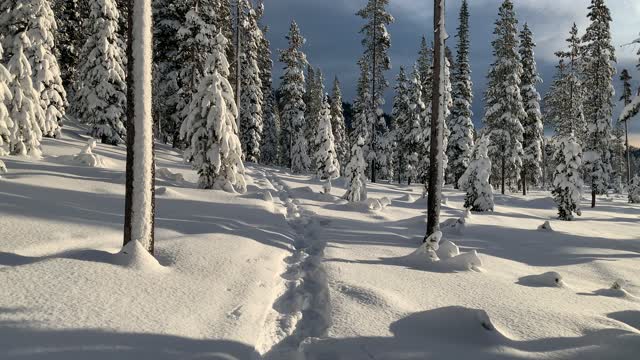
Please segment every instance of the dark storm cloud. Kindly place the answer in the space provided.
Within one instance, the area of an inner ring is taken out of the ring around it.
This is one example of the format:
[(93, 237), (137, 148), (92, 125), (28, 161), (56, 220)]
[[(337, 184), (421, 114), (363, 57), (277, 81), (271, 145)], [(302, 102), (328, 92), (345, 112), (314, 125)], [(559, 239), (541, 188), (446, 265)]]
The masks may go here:
[[(312, 65), (322, 68), (328, 92), (334, 76), (338, 76), (342, 84), (345, 101), (353, 101), (358, 73), (356, 62), (362, 53), (360, 29), (363, 23), (354, 13), (365, 4), (366, 0), (266, 0), (265, 24), (270, 28), (268, 36), (271, 41), (275, 59), (274, 78), (277, 85), (282, 71), (282, 64), (277, 61), (277, 50), (287, 47), (285, 38), (291, 21), (295, 19), (307, 40), (305, 50)], [(531, 26), (538, 44), (536, 51), (539, 70), (544, 82), (538, 89), (544, 95), (552, 81), (556, 62), (553, 53), (561, 48), (573, 22), (577, 22), (581, 32), (587, 25), (586, 13), (589, 0), (516, 0), (515, 4), (521, 26), (525, 21)], [(401, 65), (410, 70), (416, 60), (420, 39), (424, 33), (431, 42), (432, 22), (431, 1), (405, 0), (391, 0), (390, 11), (397, 21), (388, 27), (392, 40), (391, 54), (393, 69), (386, 74), (391, 85), (386, 94), (387, 105), (385, 110), (390, 111), (394, 80)], [(493, 60), (491, 44), (494, 24), (501, 0), (470, 0), (471, 20), (471, 58), (474, 87), (474, 122), (480, 127), (483, 113), (483, 96), (488, 68)], [(617, 47), (619, 61), (618, 68), (634, 69), (637, 57), (633, 48), (618, 46), (632, 40), (640, 29), (630, 25), (627, 12), (640, 14), (640, 7), (632, 1), (621, 0), (612, 2), (613, 28), (614, 43)], [(447, 26), (450, 36), (448, 46), (455, 50), (455, 35), (458, 24), (457, 15), (461, 1), (451, 1), (447, 2)], [(637, 138), (636, 143), (640, 143), (640, 121), (635, 121), (632, 127), (634, 134)], [(631, 74), (640, 80), (640, 74), (634, 70)], [(616, 80), (616, 91), (621, 88)]]

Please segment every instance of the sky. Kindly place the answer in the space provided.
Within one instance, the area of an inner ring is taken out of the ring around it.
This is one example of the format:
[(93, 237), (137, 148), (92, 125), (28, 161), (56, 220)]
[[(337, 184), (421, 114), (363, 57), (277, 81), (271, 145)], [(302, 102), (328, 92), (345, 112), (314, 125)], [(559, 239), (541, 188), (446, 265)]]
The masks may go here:
[[(366, 4), (367, 0), (265, 0), (265, 24), (270, 27), (268, 35), (274, 54), (274, 81), (278, 86), (283, 64), (277, 62), (277, 49), (287, 48), (285, 36), (293, 19), (297, 22), (307, 42), (304, 49), (311, 64), (322, 69), (328, 92), (335, 76), (340, 79), (345, 101), (351, 102), (355, 96), (356, 83), (359, 72), (356, 62), (362, 53), (360, 29), (364, 22), (354, 14)], [(582, 34), (588, 24), (587, 13), (590, 0), (514, 0), (515, 8), (521, 25), (527, 22), (533, 31), (537, 43), (536, 56), (539, 71), (544, 82), (539, 87), (540, 94), (544, 95), (552, 81), (557, 62), (554, 53), (564, 47), (571, 25), (575, 22)], [(391, 84), (385, 95), (387, 103), (385, 110), (390, 111), (393, 95), (393, 87), (399, 67), (411, 68), (416, 59), (421, 36), (425, 35), (432, 40), (433, 4), (432, 0), (390, 0), (389, 11), (396, 21), (388, 27), (392, 43), (390, 51), (392, 69), (385, 75)], [(474, 83), (474, 123), (480, 128), (483, 111), (483, 97), (489, 65), (493, 62), (491, 43), (493, 36), (494, 23), (502, 0), (469, 0), (470, 14), (472, 79)], [(640, 31), (640, 0), (608, 0), (613, 19), (612, 35), (618, 61), (618, 72), (625, 68), (631, 71), (634, 87), (640, 86), (640, 73), (636, 68), (639, 46), (623, 46), (637, 38)], [(447, 0), (446, 26), (450, 36), (447, 45), (454, 49), (458, 14), (462, 0)], [(631, 123), (631, 143), (640, 147), (640, 116)], [(616, 115), (620, 111), (621, 105), (618, 100), (621, 89), (616, 74)]]

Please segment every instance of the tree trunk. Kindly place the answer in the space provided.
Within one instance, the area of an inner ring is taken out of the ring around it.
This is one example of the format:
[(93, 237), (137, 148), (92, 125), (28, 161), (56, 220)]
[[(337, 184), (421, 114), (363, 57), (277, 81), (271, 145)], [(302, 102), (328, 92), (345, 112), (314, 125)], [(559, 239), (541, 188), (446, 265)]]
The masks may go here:
[[(372, 69), (371, 68), (372, 78), (372, 92), (371, 94), (372, 110), (374, 113), (374, 121), (372, 125), (371, 146), (371, 150), (375, 155), (376, 149), (375, 143), (376, 139), (376, 130), (378, 118), (377, 110), (376, 93), (376, 79), (377, 57), (377, 40), (376, 42), (377, 34), (377, 0), (375, 0), (374, 5), (375, 9), (374, 10), (372, 42), (373, 46)], [(371, 164), (371, 182), (376, 184), (376, 156), (373, 157)]]
[(434, 52), (434, 73), (432, 101), (431, 141), (430, 146), (430, 163), (428, 187), (428, 197), (427, 232), (423, 241), (440, 229), (440, 214), (443, 180), (443, 148), (444, 118), (444, 94), (441, 93), (443, 89), (440, 84), (444, 75), (445, 57), (445, 4), (445, 0), (434, 0), (434, 37), (435, 41)]
[(240, 122), (241, 116), (240, 100), (241, 84), (240, 78), (241, 70), (241, 60), (240, 56), (241, 52), (241, 30), (240, 17), (241, 13), (240, 4), (240, 0), (236, 0), (236, 20), (235, 53), (236, 57), (235, 86), (234, 92), (235, 90), (236, 103), (238, 115), (237, 120), (237, 127), (240, 136), (241, 126)]
[(505, 176), (506, 168), (505, 157), (504, 152), (506, 151), (504, 146), (502, 147), (501, 166), (501, 191), (502, 195), (506, 194), (505, 184), (506, 186), (506, 174)]
[(155, 179), (155, 171), (153, 141), (153, 124), (151, 100), (152, 96), (152, 71), (151, 67), (152, 51), (152, 21), (151, 0), (131, 0), (129, 3), (127, 53), (127, 149), (124, 237), (124, 246), (132, 241), (139, 241), (152, 255), (154, 251)]
[[(596, 207), (596, 191), (594, 188), (592, 191), (592, 202), (591, 207), (594, 208)], [(592, 185), (593, 187), (593, 184)]]
[(526, 174), (526, 169), (523, 165), (522, 176), (521, 174), (522, 180), (522, 184), (523, 196), (526, 196), (527, 194), (527, 183), (526, 179), (527, 173)]
[(630, 153), (628, 132), (628, 120), (629, 122), (628, 118), (625, 122), (625, 144), (626, 150), (627, 170), (627, 185), (629, 186), (631, 183), (631, 164)]

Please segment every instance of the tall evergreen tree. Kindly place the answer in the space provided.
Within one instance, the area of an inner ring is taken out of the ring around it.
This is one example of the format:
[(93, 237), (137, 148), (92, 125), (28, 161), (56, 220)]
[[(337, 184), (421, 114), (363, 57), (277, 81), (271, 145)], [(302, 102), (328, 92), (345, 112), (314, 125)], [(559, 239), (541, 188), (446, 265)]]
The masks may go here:
[[(623, 69), (620, 79), (623, 83), (623, 91), (621, 96), (620, 101), (623, 101), (624, 105), (627, 106), (632, 102), (633, 97), (633, 93), (630, 82), (632, 79), (627, 69)], [(628, 118), (621, 121), (624, 122), (625, 141), (626, 161), (625, 167), (627, 178), (627, 185), (631, 184), (631, 167), (630, 150), (629, 141)]]
[(280, 61), (285, 64), (284, 72), (280, 89), (282, 109), (281, 116), (283, 131), (282, 153), (283, 157), (283, 163), (291, 167), (292, 171), (298, 173), (309, 170), (310, 161), (308, 155), (308, 145), (304, 135), (305, 105), (303, 98), (305, 90), (305, 83), (304, 68), (307, 64), (306, 56), (301, 49), (305, 42), (297, 25), (294, 20), (291, 25), (289, 33), (286, 38), (289, 43), (289, 48), (280, 51)]
[(54, 6), (58, 30), (56, 34), (57, 54), (60, 67), (62, 80), (68, 94), (73, 91), (73, 87), (80, 61), (80, 51), (84, 43), (86, 36), (83, 21), (87, 16), (89, 12), (88, 2), (79, 0), (54, 0)]
[(471, 75), (471, 68), (469, 60), (470, 45), (469, 34), (469, 15), (468, 2), (464, 0), (460, 11), (458, 32), (456, 36), (458, 38), (456, 64), (452, 76), (453, 90), (452, 88), (453, 106), (451, 112), (449, 129), (451, 133), (448, 144), (447, 152), (449, 163), (448, 177), (447, 182), (458, 186), (458, 181), (468, 166), (474, 145), (474, 125), (472, 121), (473, 112), (471, 108), (473, 99)]
[(542, 161), (543, 131), (542, 115), (540, 108), (540, 102), (541, 98), (536, 87), (542, 81), (537, 71), (537, 67), (535, 59), (534, 50), (536, 45), (533, 39), (533, 35), (528, 25), (526, 22), (520, 35), (520, 55), (522, 59), (522, 63), (523, 71), (521, 79), (521, 92), (524, 108), (527, 116), (522, 123), (524, 131), (523, 136), (523, 142), (524, 152), (522, 172), (521, 178), (522, 182), (523, 195), (527, 194), (529, 184), (539, 185), (542, 175)]
[(574, 219), (574, 214), (581, 215), (580, 207), (580, 203), (582, 199), (582, 190), (583, 182), (580, 169), (582, 164), (582, 151), (573, 134), (566, 136), (562, 136), (559, 141), (558, 148), (555, 154), (555, 161), (557, 165), (554, 175), (553, 182), (553, 189), (552, 193), (558, 207), (559, 217), (562, 220), (570, 221)]
[(408, 87), (408, 94), (407, 105), (408, 105), (403, 143), (403, 151), (405, 155), (406, 164), (405, 169), (408, 181), (408, 184), (419, 181), (426, 185), (428, 179), (429, 149), (429, 141), (430, 137), (428, 116), (429, 116), (428, 106), (423, 101), (423, 82), (420, 76), (420, 72), (419, 67), (414, 67)]
[(316, 163), (315, 155), (318, 151), (315, 140), (317, 133), (319, 130), (319, 120), (323, 107), (323, 102), (325, 93), (323, 76), (321, 70), (319, 69), (309, 69), (307, 73), (307, 81), (306, 98), (305, 102), (306, 106), (305, 121), (305, 136), (307, 140), (310, 160), (312, 164)]
[(365, 201), (367, 198), (366, 177), (365, 173), (366, 169), (366, 165), (363, 153), (364, 140), (362, 138), (358, 138), (351, 149), (351, 153), (350, 160), (346, 168), (345, 179), (346, 177), (346, 188), (347, 190), (343, 198), (350, 202), (356, 202)]
[(466, 192), (464, 207), (477, 212), (493, 211), (494, 207), (493, 188), (489, 180), (492, 172), (491, 168), (492, 164), (488, 154), (489, 138), (485, 136), (478, 141), (473, 150), (470, 164), (459, 180), (459, 188)]
[(492, 175), (492, 180), (501, 179), (502, 190), (503, 194), (508, 185), (513, 190), (518, 184), (522, 167), (523, 147), (523, 131), (522, 122), (527, 116), (524, 108), (520, 91), (521, 79), (523, 71), (518, 48), (519, 43), (518, 39), (517, 20), (512, 0), (504, 0), (499, 10), (499, 15), (494, 32), (495, 38), (492, 43), (495, 60), (491, 67), (488, 77), (489, 81), (485, 94), (485, 115), (483, 120), (485, 124), (485, 135), (490, 137), (489, 155), (494, 165)]
[(120, 46), (122, 42), (117, 35), (119, 12), (113, 0), (93, 0), (89, 22), (92, 27), (92, 31), (83, 48), (83, 61), (79, 74), (80, 86), (75, 95), (78, 110), (77, 114), (81, 120), (91, 126), (91, 135), (105, 143), (116, 145), (123, 142), (126, 131), (124, 126), (126, 103), (126, 80), (124, 52)]
[(338, 161), (341, 166), (340, 169), (342, 173), (348, 161), (349, 153), (349, 141), (347, 137), (346, 126), (344, 114), (342, 94), (337, 76), (334, 81), (331, 98), (330, 99), (330, 109), (331, 121), (334, 138), (336, 152)]
[(213, 53), (207, 61), (204, 71), (205, 76), (200, 81), (197, 92), (190, 103), (189, 114), (181, 128), (181, 135), (189, 139), (189, 146), (185, 152), (185, 158), (192, 159), (192, 163), (199, 175), (198, 187), (205, 189), (220, 189), (230, 192), (237, 191), (244, 192), (246, 188), (241, 146), (236, 122), (237, 112), (232, 86), (227, 79), (229, 66), (226, 57), (226, 46), (227, 40), (220, 32), (213, 40), (215, 44)]
[(388, 52), (392, 42), (386, 27), (395, 20), (386, 10), (389, 0), (368, 0), (367, 5), (356, 14), (367, 22), (360, 30), (364, 37), (362, 43), (364, 50), (362, 61), (368, 64), (368, 68), (370, 72), (370, 90), (371, 102), (370, 106), (375, 115), (369, 125), (371, 129), (369, 150), (367, 159), (370, 163), (371, 177), (372, 182), (377, 182), (376, 172), (380, 169), (382, 173), (386, 173), (387, 159), (389, 150), (385, 135), (388, 130), (383, 114), (382, 107), (384, 103), (384, 93), (388, 85), (384, 73), (392, 67)]
[(258, 15), (248, 0), (239, 0), (242, 7), (241, 12), (243, 19), (242, 36), (243, 42), (240, 52), (240, 74), (241, 78), (240, 99), (240, 119), (243, 149), (246, 161), (257, 163), (260, 161), (260, 147), (262, 142), (263, 120), (263, 101), (262, 82), (259, 64), (259, 48), (263, 36), (258, 24)]
[(370, 106), (371, 98), (369, 83), (370, 75), (368, 63), (361, 59), (359, 62), (360, 72), (359, 81), (358, 79), (356, 98), (353, 105), (354, 111), (354, 117), (352, 125), (351, 138), (351, 147), (357, 144), (359, 138), (363, 139), (363, 144), (362, 151), (366, 161), (369, 149), (371, 131), (370, 130), (370, 119), (372, 119), (374, 115)]
[(405, 140), (406, 134), (410, 132), (411, 126), (409, 122), (410, 117), (411, 105), (409, 101), (410, 90), (409, 88), (410, 84), (403, 66), (400, 66), (399, 73), (396, 82), (392, 113), (396, 126), (396, 148), (395, 155), (396, 173), (399, 184), (406, 177), (406, 169), (409, 150), (409, 145)]
[[(9, 87), (11, 84), (12, 76), (0, 60), (0, 156), (5, 156), (10, 154), (11, 134), (11, 130), (14, 125), (13, 121), (10, 116), (7, 106), (13, 99), (12, 91)], [(2, 60), (4, 51), (0, 42), (0, 58)], [(3, 163), (0, 163), (0, 166), (6, 169)]]
[(335, 148), (335, 144), (332, 127), (330, 106), (328, 97), (325, 96), (319, 118), (318, 129), (315, 140), (316, 148), (316, 154), (314, 154), (316, 175), (320, 180), (331, 180), (340, 177), (340, 166)]
[(14, 122), (9, 134), (10, 150), (11, 154), (32, 156), (38, 158), (42, 154), (40, 144), (44, 119), (43, 109), (39, 106), (39, 93), (33, 88), (31, 66), (23, 50), (31, 47), (29, 38), (25, 32), (21, 32), (12, 37), (15, 44), (12, 46), (13, 54), (8, 64), (8, 70), (12, 79), (9, 86), (12, 95), (9, 105), (9, 117)]
[(33, 86), (39, 95), (39, 105), (43, 108), (44, 121), (40, 122), (43, 136), (54, 137), (60, 134), (61, 121), (66, 109), (66, 93), (60, 75), (60, 69), (55, 54), (55, 36), (57, 29), (56, 20), (49, 0), (5, 0), (1, 8), (6, 11), (0, 20), (3, 34), (16, 34), (24, 31), (29, 40), (29, 46), (23, 49), (31, 65)]
[(606, 193), (611, 180), (611, 172), (612, 172), (610, 146), (611, 132), (611, 121), (613, 110), (612, 98), (615, 92), (613, 86), (613, 77), (616, 71), (613, 65), (615, 61), (615, 50), (611, 44), (610, 23), (612, 21), (609, 9), (603, 0), (591, 0), (588, 17), (591, 22), (582, 38), (584, 55), (582, 70), (585, 92), (584, 112), (588, 128), (584, 158), (586, 168), (591, 179), (592, 201), (592, 207), (596, 207), (596, 195)]
[[(280, 119), (279, 118), (275, 95), (272, 86), (272, 74), (273, 62), (271, 59), (270, 43), (266, 36), (268, 32), (268, 28), (264, 27), (260, 34), (261, 35), (258, 50), (258, 62), (260, 73), (262, 87), (263, 103), (263, 129), (261, 149), (261, 161), (266, 164), (270, 165), (274, 165), (278, 164), (279, 156)], [(263, 12), (264, 8), (262, 3), (257, 7), (259, 19), (263, 16)]]
[[(417, 67), (421, 81), (422, 94), (422, 100), (425, 106), (430, 103), (432, 98), (433, 76), (433, 48), (427, 44), (427, 39), (423, 35), (421, 42), (420, 49), (418, 53)], [(430, 121), (431, 114), (430, 106), (427, 106), (428, 116), (427, 121)], [(429, 126), (428, 122), (425, 126), (425, 128)]]

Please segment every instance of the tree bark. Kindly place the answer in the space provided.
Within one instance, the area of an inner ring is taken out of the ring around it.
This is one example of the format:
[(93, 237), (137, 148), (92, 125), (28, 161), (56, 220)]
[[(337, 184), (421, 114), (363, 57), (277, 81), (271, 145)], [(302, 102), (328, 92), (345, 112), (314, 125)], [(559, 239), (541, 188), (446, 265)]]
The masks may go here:
[(444, 97), (440, 83), (444, 75), (445, 57), (445, 15), (445, 0), (434, 0), (434, 37), (435, 41), (434, 52), (434, 76), (432, 98), (432, 115), (431, 128), (430, 161), (428, 188), (428, 197), (427, 232), (424, 239), (425, 242), (429, 236), (440, 230), (440, 214), (443, 180), (443, 153), (444, 113)]
[[(371, 146), (371, 151), (375, 154), (376, 150), (375, 141), (376, 143), (376, 130), (378, 118), (377, 110), (376, 93), (376, 79), (377, 57), (377, 0), (375, 0), (374, 3), (373, 28), (372, 42), (373, 46), (373, 50), (372, 67), (371, 71), (372, 75), (372, 92), (371, 94), (372, 110), (374, 113), (374, 121), (372, 125)], [(376, 183), (376, 160), (375, 155), (371, 162), (371, 179), (372, 183)]]
[(506, 194), (506, 177), (505, 170), (506, 172), (505, 154), (504, 154), (506, 150), (504, 146), (502, 147), (501, 164), (501, 190), (502, 196)]
[(152, 255), (154, 251), (155, 179), (155, 168), (153, 142), (153, 122), (151, 101), (152, 93), (152, 71), (151, 67), (152, 49), (152, 33), (151, 0), (132, 0), (129, 2), (127, 52), (127, 145), (126, 180), (124, 234), (124, 246), (133, 241), (139, 241)]
[(527, 194), (527, 183), (526, 179), (527, 173), (526, 174), (526, 169), (523, 165), (522, 175), (521, 173), (522, 180), (522, 184), (523, 196), (526, 196)]
[(625, 122), (625, 140), (627, 167), (627, 185), (631, 185), (631, 161), (630, 154), (629, 141), (628, 132), (629, 134), (628, 125), (628, 120), (629, 122), (628, 118)]

